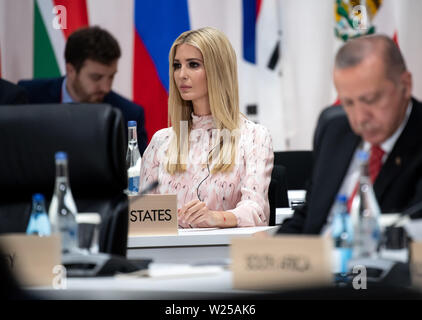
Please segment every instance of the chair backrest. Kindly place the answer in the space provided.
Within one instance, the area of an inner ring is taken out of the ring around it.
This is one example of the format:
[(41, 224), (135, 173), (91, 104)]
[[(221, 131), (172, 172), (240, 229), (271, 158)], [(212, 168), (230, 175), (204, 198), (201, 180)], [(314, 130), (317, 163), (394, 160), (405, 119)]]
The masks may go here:
[(125, 143), (123, 118), (120, 111), (105, 104), (46, 104), (37, 105), (0, 106), (0, 233), (11, 232), (25, 232), (31, 210), (31, 196), (35, 193), (43, 193), (46, 199), (47, 210), (54, 190), (55, 176), (55, 167), (54, 154), (58, 151), (68, 152), (70, 186), (79, 212), (99, 212), (102, 219), (100, 231), (100, 251), (126, 256), (127, 246), (128, 212), (128, 198), (123, 192), (127, 185), (127, 173), (125, 167)]
[(307, 183), (311, 177), (312, 169), (312, 151), (283, 151), (279, 152), (274, 152), (274, 164), (282, 165), (286, 168), (287, 186), (288, 190), (305, 190), (307, 187)]
[(271, 180), (269, 187), (268, 195), (270, 208), (270, 214), (269, 225), (274, 227), (276, 220), (276, 208), (290, 207), (289, 206), (286, 179), (286, 170), (284, 166), (275, 164), (272, 171)]

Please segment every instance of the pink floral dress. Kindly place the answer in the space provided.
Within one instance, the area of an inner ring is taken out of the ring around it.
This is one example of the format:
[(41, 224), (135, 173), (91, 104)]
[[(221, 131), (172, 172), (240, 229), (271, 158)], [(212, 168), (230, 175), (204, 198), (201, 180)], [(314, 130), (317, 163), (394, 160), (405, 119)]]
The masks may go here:
[[(189, 138), (189, 151), (186, 172), (171, 175), (165, 170), (166, 160), (166, 153), (170, 139), (173, 133), (172, 128), (166, 128), (156, 132), (144, 153), (142, 161), (140, 184), (140, 191), (157, 179), (160, 185), (152, 193), (165, 194), (177, 194), (179, 209), (189, 201), (200, 198), (210, 210), (225, 211), (231, 212), (236, 216), (238, 227), (259, 226), (268, 225), (269, 219), (269, 211), (268, 190), (272, 173), (274, 156), (271, 137), (267, 128), (241, 117), (240, 134), (238, 141), (238, 149), (236, 153), (236, 161), (232, 171), (209, 174), (206, 163), (209, 152), (213, 148), (211, 139), (212, 131), (215, 127), (212, 115), (198, 116), (192, 114), (193, 123)], [(209, 135), (208, 143), (204, 143), (204, 133)]]

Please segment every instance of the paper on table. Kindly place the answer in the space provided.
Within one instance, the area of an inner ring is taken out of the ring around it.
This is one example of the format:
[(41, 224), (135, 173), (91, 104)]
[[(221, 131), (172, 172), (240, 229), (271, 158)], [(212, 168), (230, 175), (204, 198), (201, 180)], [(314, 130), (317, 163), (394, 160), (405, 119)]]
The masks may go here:
[(180, 228), (178, 229), (179, 233), (182, 232), (189, 232), (204, 231), (208, 231), (220, 229), (221, 228)]
[(223, 271), (223, 268), (220, 266), (194, 266), (186, 264), (156, 264), (152, 263), (149, 267), (148, 272), (150, 277), (167, 277), (182, 276), (201, 275), (205, 274), (218, 273)]
[(182, 277), (199, 276), (197, 275), (215, 274), (224, 271), (224, 266), (208, 265), (194, 265), (196, 266), (185, 264), (171, 264), (151, 263), (147, 269), (125, 274), (119, 274), (118, 277), (140, 277), (163, 278)]
[(289, 218), (293, 215), (294, 211), (293, 209), (289, 208), (276, 208), (276, 223), (277, 225), (282, 224), (282, 223), (285, 219)]

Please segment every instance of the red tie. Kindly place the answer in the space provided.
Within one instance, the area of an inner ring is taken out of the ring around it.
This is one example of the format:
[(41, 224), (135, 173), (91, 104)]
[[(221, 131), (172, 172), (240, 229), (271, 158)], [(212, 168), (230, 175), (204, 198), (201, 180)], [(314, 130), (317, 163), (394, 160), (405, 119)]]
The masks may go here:
[[(385, 153), (383, 149), (377, 145), (375, 145), (371, 146), (369, 161), (369, 175), (372, 183), (373, 185), (381, 169), (382, 165), (382, 160), (384, 153)], [(353, 199), (356, 194), (359, 183), (359, 181), (358, 181), (348, 201), (347, 207), (348, 211), (349, 213), (350, 211)]]
[(382, 165), (382, 160), (384, 153), (383, 149), (381, 148), (377, 145), (373, 145), (371, 148), (369, 162), (369, 172), (370, 178), (372, 183), (374, 183), (381, 169)]

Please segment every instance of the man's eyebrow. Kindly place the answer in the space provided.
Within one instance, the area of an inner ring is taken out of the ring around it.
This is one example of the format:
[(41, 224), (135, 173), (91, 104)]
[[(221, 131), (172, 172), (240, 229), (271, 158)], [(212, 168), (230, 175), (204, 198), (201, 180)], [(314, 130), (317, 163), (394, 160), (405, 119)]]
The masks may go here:
[(358, 97), (358, 99), (362, 100), (362, 99), (366, 100), (365, 99), (371, 98), (369, 99), (379, 97), (381, 93), (380, 91), (375, 91), (377, 92), (366, 93)]

